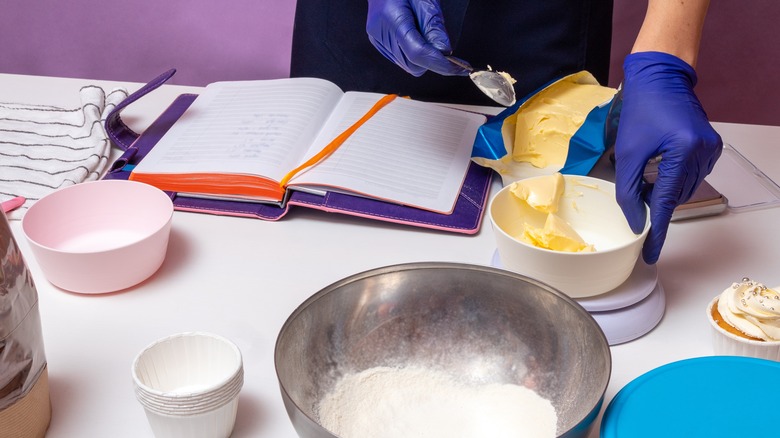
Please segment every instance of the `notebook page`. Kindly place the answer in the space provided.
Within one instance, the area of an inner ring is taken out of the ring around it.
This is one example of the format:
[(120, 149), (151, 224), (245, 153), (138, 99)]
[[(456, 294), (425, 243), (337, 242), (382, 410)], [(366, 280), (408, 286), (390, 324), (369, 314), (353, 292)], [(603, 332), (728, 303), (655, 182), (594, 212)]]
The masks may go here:
[[(308, 187), (329, 186), (360, 194), (442, 213), (450, 213), (458, 195), (469, 164), (472, 147), (478, 128), (485, 120), (484, 116), (429, 103), (397, 98), (366, 122), (329, 157), (317, 165), (293, 178), (291, 185)], [(367, 112), (381, 98), (380, 94), (346, 92), (339, 105), (315, 142), (309, 155), (313, 155)]]
[(272, 80), (221, 82), (210, 84), (136, 168), (133, 173), (240, 173), (261, 175), (278, 181), (288, 171), (296, 166), (343, 93), (335, 84), (318, 79), (297, 78)]

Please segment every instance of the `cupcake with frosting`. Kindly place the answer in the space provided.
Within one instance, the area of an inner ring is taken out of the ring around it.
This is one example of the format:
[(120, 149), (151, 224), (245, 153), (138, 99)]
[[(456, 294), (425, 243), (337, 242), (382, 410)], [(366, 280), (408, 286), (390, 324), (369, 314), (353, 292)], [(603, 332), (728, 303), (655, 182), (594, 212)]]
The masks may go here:
[(780, 292), (780, 288), (770, 288), (761, 283), (743, 277), (741, 282), (734, 283), (712, 300), (707, 309), (708, 318), (714, 330), (713, 343), (715, 353), (719, 355), (731, 355), (748, 356), (780, 361)]

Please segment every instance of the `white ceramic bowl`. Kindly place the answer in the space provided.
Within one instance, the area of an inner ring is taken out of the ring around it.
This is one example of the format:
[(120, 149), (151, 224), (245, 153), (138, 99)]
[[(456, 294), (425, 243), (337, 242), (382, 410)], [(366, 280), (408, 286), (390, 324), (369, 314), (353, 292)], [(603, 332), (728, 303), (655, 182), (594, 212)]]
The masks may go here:
[(39, 200), (29, 208), (22, 220), (22, 229), (45, 276), (52, 284), (69, 291), (81, 293), (102, 293), (118, 291), (136, 285), (151, 276), (161, 265), (166, 255), (173, 211), (172, 201), (163, 191), (143, 183), (119, 180), (102, 180), (74, 185), (56, 191)]
[(488, 214), (494, 231), (499, 255), (504, 268), (544, 282), (573, 298), (582, 298), (598, 295), (613, 290), (627, 279), (635, 266), (650, 225), (649, 216), (643, 232), (637, 235), (632, 232), (616, 200), (614, 183), (592, 177), (565, 175), (565, 190), (556, 214), (569, 223), (586, 242), (595, 246), (596, 251), (575, 253), (555, 251), (536, 247), (515, 237), (522, 235), (525, 223), (542, 228), (546, 219), (546, 214), (537, 211), (515, 197), (510, 190), (510, 186), (506, 186), (493, 197), (488, 208)]

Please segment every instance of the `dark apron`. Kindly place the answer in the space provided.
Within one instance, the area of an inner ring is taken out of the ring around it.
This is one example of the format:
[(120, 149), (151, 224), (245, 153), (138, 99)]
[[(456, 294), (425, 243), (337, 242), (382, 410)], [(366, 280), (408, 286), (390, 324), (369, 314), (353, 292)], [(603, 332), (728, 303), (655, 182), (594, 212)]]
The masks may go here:
[[(552, 80), (583, 70), (591, 72), (603, 85), (607, 85), (611, 39), (612, 0), (440, 0), (455, 56), (466, 60), (479, 69), (491, 65), (494, 69), (507, 72), (517, 79), (516, 92), (518, 96), (525, 96)], [(493, 104), (465, 77), (449, 77), (427, 72), (420, 77), (414, 77), (382, 56), (369, 42), (365, 28), (367, 9), (367, 0), (298, 0), (293, 35), (291, 77), (318, 77), (330, 80), (345, 90), (372, 91), (405, 95), (422, 100), (489, 105)]]

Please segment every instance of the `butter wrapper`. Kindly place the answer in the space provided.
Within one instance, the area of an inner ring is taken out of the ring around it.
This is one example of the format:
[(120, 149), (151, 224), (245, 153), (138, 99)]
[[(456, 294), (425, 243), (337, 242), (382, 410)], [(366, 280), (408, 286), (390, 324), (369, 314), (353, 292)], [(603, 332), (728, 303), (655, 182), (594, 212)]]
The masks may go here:
[[(590, 110), (582, 123), (570, 137), (564, 165), (560, 163), (537, 167), (528, 162), (515, 160), (516, 135), (518, 118), (529, 112), (534, 104), (548, 100), (566, 87), (585, 85), (599, 85), (594, 76), (585, 70), (549, 83), (537, 91), (526, 96), (491, 119), (479, 129), (472, 155), (472, 160), (482, 166), (491, 168), (500, 174), (505, 185), (521, 179), (560, 172), (564, 174), (587, 175), (606, 149), (605, 130), (605, 123), (611, 99), (606, 99)], [(600, 86), (608, 95), (613, 95), (617, 90)]]

